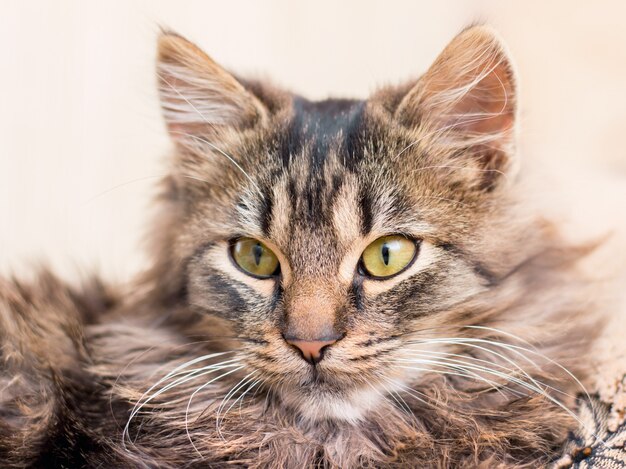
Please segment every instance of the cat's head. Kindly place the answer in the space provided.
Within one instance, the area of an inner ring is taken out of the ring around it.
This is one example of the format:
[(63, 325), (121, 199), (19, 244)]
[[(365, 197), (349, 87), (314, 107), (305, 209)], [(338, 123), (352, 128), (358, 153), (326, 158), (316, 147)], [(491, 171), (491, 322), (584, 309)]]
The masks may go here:
[[(421, 337), (437, 337), (444, 325), (447, 338), (461, 334), (461, 326), (481, 323), (480, 313), (467, 305), (490, 290), (499, 275), (519, 259), (518, 253), (532, 234), (516, 232), (505, 223), (510, 182), (515, 165), (514, 138), (517, 107), (515, 76), (503, 45), (489, 28), (478, 26), (463, 31), (448, 45), (425, 75), (405, 85), (381, 89), (365, 101), (332, 99), (314, 102), (265, 84), (235, 78), (189, 41), (167, 32), (159, 39), (158, 80), (165, 120), (176, 147), (172, 167), (170, 209), (177, 212), (167, 243), (161, 244), (182, 272), (186, 300), (197, 314), (220, 318), (238, 339), (247, 369), (279, 391), (286, 403), (310, 418), (357, 419), (385, 393), (423, 374), (417, 366), (401, 366)], [(441, 349), (431, 344), (429, 354)]]

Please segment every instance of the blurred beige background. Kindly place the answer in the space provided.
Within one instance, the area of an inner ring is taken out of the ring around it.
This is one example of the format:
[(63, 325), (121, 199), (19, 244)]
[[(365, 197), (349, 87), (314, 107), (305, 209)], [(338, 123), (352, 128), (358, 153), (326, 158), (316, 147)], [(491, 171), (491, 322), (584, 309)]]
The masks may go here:
[(626, 4), (622, 2), (513, 1), (315, 1), (174, 1), (152, 0), (100, 1), (2, 1), (0, 30), (0, 273), (29, 270), (35, 262), (46, 261), (69, 278), (94, 268), (113, 279), (124, 280), (145, 262), (140, 243), (147, 226), (151, 196), (169, 148), (156, 99), (153, 74), (154, 46), (159, 23), (176, 30), (196, 42), (219, 61), (237, 72), (266, 76), (313, 99), (331, 95), (364, 96), (379, 84), (398, 81), (422, 73), (454, 34), (471, 22), (484, 21), (495, 25), (509, 45), (521, 77), (524, 166), (544, 175), (537, 187), (559, 190), (579, 197), (564, 205), (560, 215), (577, 217), (583, 225), (598, 227), (624, 216), (626, 199), (626, 147), (623, 143), (626, 126)]

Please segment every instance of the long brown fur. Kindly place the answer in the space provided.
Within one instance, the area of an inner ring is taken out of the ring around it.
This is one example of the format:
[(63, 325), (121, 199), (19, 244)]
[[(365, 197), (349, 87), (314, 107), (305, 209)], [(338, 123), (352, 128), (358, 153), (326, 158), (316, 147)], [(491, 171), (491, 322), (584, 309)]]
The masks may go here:
[[(584, 361), (601, 322), (593, 284), (577, 266), (594, 247), (567, 245), (553, 224), (527, 211), (517, 179), (515, 141), (517, 94), (514, 74), (502, 45), (488, 28), (478, 26), (462, 32), (422, 78), (407, 85), (382, 89), (366, 101), (310, 102), (266, 84), (235, 79), (186, 40), (167, 32), (160, 39), (158, 77), (166, 120), (176, 148), (158, 203), (161, 210), (152, 228), (153, 266), (127, 288), (113, 288), (96, 281), (80, 288), (71, 287), (46, 271), (30, 283), (8, 280), (0, 282), (0, 458), (3, 467), (539, 467), (555, 459), (568, 432), (578, 424), (570, 411), (588, 378)], [(373, 281), (356, 271), (357, 258), (370, 241), (394, 231), (419, 239), (421, 249), (414, 266), (396, 280)], [(261, 239), (280, 256), (280, 280), (249, 279), (228, 260), (228, 241), (238, 235)], [(314, 368), (283, 340), (284, 330), (312, 331), (325, 321), (345, 334)], [(435, 356), (507, 372), (504, 377), (478, 368), (462, 369), (431, 362)], [(417, 366), (402, 366), (423, 350), (431, 358)]]

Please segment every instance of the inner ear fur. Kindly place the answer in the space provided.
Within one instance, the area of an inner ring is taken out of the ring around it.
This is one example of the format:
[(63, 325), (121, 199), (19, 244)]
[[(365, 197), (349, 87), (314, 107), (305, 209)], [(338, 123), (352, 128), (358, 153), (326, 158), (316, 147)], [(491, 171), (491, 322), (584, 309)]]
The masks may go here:
[(158, 88), (165, 121), (172, 137), (177, 142), (184, 142), (202, 135), (213, 135), (227, 128), (246, 128), (263, 122), (267, 114), (267, 108), (232, 75), (214, 61), (197, 46), (175, 33), (165, 32), (158, 38), (157, 70)]
[(514, 156), (515, 131), (517, 108), (517, 93), (515, 73), (505, 47), (494, 31), (484, 26), (475, 26), (465, 30), (455, 37), (438, 57), (426, 73), (408, 90), (395, 109), (394, 116), (398, 122), (407, 127), (420, 129), (435, 138), (431, 139), (459, 153), (464, 153), (474, 158), (483, 169), (491, 169), (495, 173), (507, 170)]

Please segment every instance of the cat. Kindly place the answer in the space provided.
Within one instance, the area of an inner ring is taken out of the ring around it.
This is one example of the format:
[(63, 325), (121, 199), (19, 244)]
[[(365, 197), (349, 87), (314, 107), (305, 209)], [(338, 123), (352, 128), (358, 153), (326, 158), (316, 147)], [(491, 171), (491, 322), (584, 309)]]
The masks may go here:
[(0, 280), (0, 458), (3, 467), (541, 467), (556, 458), (568, 432), (576, 427), (574, 395), (583, 392), (589, 377), (583, 358), (591, 350), (603, 320), (594, 298), (594, 284), (578, 266), (598, 244), (573, 245), (565, 241), (555, 224), (535, 214), (526, 206), (516, 147), (519, 108), (516, 75), (506, 48), (493, 29), (477, 24), (456, 35), (424, 75), (403, 85), (382, 87), (366, 100), (334, 99), (313, 102), (267, 83), (235, 77), (183, 37), (165, 30), (158, 39), (157, 78), (165, 122), (175, 147), (157, 204), (160, 211), (151, 228), (152, 265), (129, 286), (114, 286), (94, 277), (79, 288), (68, 285), (46, 270), (31, 282)]

